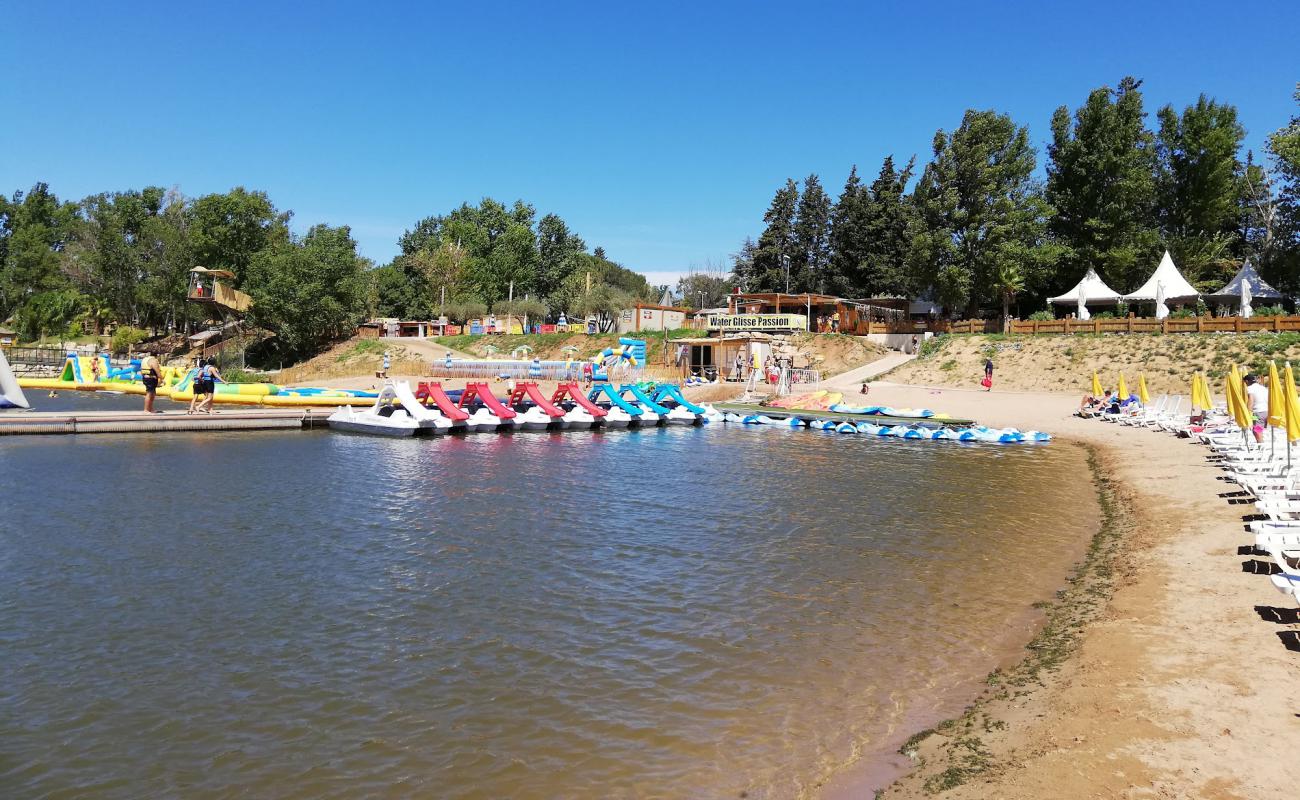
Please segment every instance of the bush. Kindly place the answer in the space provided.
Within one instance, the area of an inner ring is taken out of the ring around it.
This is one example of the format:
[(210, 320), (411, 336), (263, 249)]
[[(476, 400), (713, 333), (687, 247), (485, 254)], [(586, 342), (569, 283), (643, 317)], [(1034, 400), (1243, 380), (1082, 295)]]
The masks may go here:
[(1286, 314), (1284, 307), (1278, 306), (1264, 306), (1253, 310), (1254, 316), (1263, 316), (1267, 317), (1274, 316), (1285, 316)]
[(1031, 314), (1027, 319), (1031, 321), (1050, 321), (1055, 319), (1054, 314), (1048, 310), (1041, 310)]
[(115, 355), (125, 355), (131, 351), (133, 347), (146, 339), (148, 335), (146, 331), (129, 326), (120, 326), (114, 332), (111, 339), (110, 350)]

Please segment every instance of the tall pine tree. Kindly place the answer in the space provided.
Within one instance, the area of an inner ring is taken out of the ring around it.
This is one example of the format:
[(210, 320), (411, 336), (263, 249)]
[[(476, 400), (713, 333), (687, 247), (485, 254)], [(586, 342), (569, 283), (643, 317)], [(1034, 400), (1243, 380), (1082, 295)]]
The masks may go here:
[(829, 290), (837, 292), (847, 288), (839, 278), (828, 274), (831, 261), (830, 232), (831, 202), (815, 173), (805, 179), (803, 192), (798, 205), (794, 228), (795, 254), (792, 264), (792, 290), (799, 292), (811, 291), (823, 293)]
[(1058, 107), (1051, 121), (1053, 140), (1048, 146), (1046, 198), (1057, 212), (1050, 222), (1050, 231), (1062, 248), (1062, 266), (1050, 288), (1061, 292), (1078, 281), (1088, 268), (1095, 268), (1119, 289), (1135, 289), (1149, 274), (1160, 247), (1156, 213), (1154, 137), (1146, 127), (1140, 81), (1126, 76), (1115, 90), (1105, 85), (1091, 92), (1084, 105), (1071, 114), (1065, 106)]
[(870, 296), (894, 296), (912, 298), (919, 290), (908, 266), (908, 256), (911, 244), (910, 233), (914, 211), (906, 189), (914, 170), (914, 158), (900, 171), (896, 170), (892, 155), (886, 157), (877, 178), (871, 185), (868, 196), (866, 222), (865, 243), (859, 276), (863, 294)]
[(860, 267), (866, 257), (868, 218), (868, 195), (858, 176), (854, 164), (831, 214), (829, 235), (831, 248), (830, 271), (846, 285), (845, 293), (855, 296), (864, 296)]
[(764, 216), (765, 228), (759, 239), (752, 266), (752, 292), (781, 292), (787, 290), (787, 262), (793, 270), (796, 251), (794, 228), (799, 196), (798, 186), (793, 179), (788, 179), (785, 185), (777, 191), (768, 210)]

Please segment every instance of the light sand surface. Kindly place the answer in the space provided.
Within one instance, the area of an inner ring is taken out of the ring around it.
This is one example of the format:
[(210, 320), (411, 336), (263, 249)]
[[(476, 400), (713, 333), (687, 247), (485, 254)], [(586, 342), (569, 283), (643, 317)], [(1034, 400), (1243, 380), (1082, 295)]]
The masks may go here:
[[(1234, 488), (1216, 478), (1221, 472), (1205, 460), (1206, 449), (1168, 434), (1071, 416), (1080, 398), (1074, 393), (987, 392), (872, 383), (870, 403), (902, 407), (926, 407), (993, 425), (1042, 430), (1096, 447), (1105, 473), (1115, 482), (1119, 513), (1131, 520), (1113, 566), (1115, 591), (1095, 619), (1085, 625), (1077, 650), (1031, 692), (985, 701), (978, 738), (988, 754), (988, 766), (943, 798), (1278, 798), (1295, 796), (1290, 758), (1300, 739), (1300, 690), (1295, 680), (1300, 654), (1287, 649), (1300, 628), (1293, 600), (1276, 592), (1264, 575), (1244, 571), (1261, 565), (1237, 549), (1253, 543), (1241, 520), (1250, 507), (1233, 505), (1219, 495)], [(885, 792), (885, 797), (924, 797), (924, 780), (942, 769), (942, 751), (956, 734), (929, 736), (916, 753), (929, 762)], [(870, 797), (873, 787), (858, 783), (855, 790), (832, 786), (830, 797)]]

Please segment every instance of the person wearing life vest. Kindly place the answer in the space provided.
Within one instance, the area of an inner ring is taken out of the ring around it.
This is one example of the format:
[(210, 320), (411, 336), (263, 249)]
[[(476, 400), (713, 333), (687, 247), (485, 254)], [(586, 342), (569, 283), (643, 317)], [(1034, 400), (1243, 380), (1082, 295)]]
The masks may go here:
[(215, 391), (215, 382), (222, 379), (213, 359), (209, 358), (200, 365), (194, 379), (194, 393), (188, 413), (202, 412), (212, 414)]
[(156, 396), (156, 392), (162, 376), (162, 368), (158, 359), (153, 354), (149, 354), (142, 360), (140, 369), (142, 381), (145, 389), (145, 399), (144, 412), (149, 413), (163, 413), (153, 408)]

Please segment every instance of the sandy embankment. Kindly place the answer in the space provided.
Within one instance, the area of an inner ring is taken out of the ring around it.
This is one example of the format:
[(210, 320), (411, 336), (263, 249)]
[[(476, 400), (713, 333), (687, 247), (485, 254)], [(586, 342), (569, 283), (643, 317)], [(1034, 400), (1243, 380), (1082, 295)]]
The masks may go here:
[[(996, 698), (994, 689), (975, 711), (975, 727), (931, 735), (915, 751), (925, 764), (885, 792), (884, 797), (929, 797), (944, 782), (942, 772), (955, 764), (983, 763), (943, 798), (1085, 798), (1089, 797), (1268, 798), (1294, 795), (1288, 781), (1290, 746), (1300, 740), (1300, 708), (1292, 680), (1299, 655), (1286, 649), (1300, 627), (1293, 602), (1274, 591), (1266, 577), (1243, 570), (1252, 558), (1237, 551), (1252, 540), (1242, 529), (1243, 506), (1231, 505), (1218, 495), (1231, 489), (1204, 458), (1204, 449), (1168, 434), (1071, 417), (1079, 398), (1074, 394), (991, 392), (872, 383), (870, 402), (905, 407), (927, 407), (994, 425), (1039, 429), (1095, 447), (1108, 478), (1115, 482), (1115, 511), (1125, 524), (1110, 576), (1115, 591), (1093, 620), (1084, 624), (1072, 654), (1042, 681)], [(970, 760), (971, 747), (958, 742), (974, 737), (979, 756)]]

